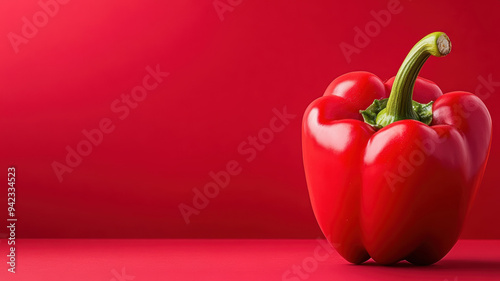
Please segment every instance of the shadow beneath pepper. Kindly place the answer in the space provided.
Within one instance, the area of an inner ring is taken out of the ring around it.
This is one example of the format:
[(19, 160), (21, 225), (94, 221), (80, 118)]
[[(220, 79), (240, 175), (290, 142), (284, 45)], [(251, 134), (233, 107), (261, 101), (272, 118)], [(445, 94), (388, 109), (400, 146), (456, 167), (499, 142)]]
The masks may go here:
[(372, 259), (360, 265), (355, 265), (351, 264), (351, 266), (375, 266), (385, 268), (410, 268), (422, 270), (448, 270), (452, 269), (455, 270), (472, 271), (476, 270), (483, 271), (488, 270), (500, 273), (500, 260), (482, 260), (464, 259), (460, 260), (456, 259), (444, 259), (433, 265), (425, 266), (415, 265), (410, 263), (406, 261), (402, 261), (396, 264), (388, 266), (382, 265), (375, 263)]
[[(397, 280), (416, 280), (420, 281), (425, 280), (457, 281), (462, 280), (499, 280), (500, 272), (500, 258), (495, 257), (487, 260), (486, 258), (476, 259), (471, 258), (463, 259), (445, 259), (433, 265), (425, 266), (414, 265), (405, 261), (389, 266), (380, 265), (371, 260), (360, 265), (346, 264), (348, 266), (341, 266), (332, 268), (332, 274), (343, 277), (347, 280), (384, 280), (388, 281)], [(332, 278), (331, 281), (339, 280)]]

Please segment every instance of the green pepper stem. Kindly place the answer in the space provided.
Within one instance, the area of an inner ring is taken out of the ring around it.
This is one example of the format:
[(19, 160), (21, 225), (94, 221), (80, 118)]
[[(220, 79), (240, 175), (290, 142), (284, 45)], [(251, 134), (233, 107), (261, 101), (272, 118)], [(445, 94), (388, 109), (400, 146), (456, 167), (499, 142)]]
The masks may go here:
[(417, 77), (425, 61), (432, 55), (438, 57), (447, 55), (451, 50), (451, 44), (450, 40), (446, 34), (442, 32), (434, 32), (424, 37), (412, 48), (403, 62), (395, 78), (389, 98), (387, 103), (387, 107), (378, 114), (376, 118), (377, 124), (383, 127), (400, 120), (409, 119), (419, 120), (419, 117), (412, 107), (412, 98), (414, 85)]

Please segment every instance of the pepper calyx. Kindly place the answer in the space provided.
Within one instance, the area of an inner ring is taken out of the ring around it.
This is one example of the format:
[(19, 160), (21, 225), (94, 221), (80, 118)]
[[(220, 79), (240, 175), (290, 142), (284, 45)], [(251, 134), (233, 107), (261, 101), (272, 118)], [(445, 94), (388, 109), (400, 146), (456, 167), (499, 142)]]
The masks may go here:
[[(387, 107), (387, 105), (389, 98), (384, 98), (386, 99), (375, 100), (369, 107), (364, 110), (359, 111), (363, 118), (365, 122), (373, 127), (378, 130), (384, 127), (377, 123), (376, 119), (378, 114)], [(426, 104), (419, 103), (412, 100), (412, 108), (417, 116), (416, 120), (421, 122), (427, 125), (430, 125), (432, 121), (432, 105), (434, 102), (432, 101)]]

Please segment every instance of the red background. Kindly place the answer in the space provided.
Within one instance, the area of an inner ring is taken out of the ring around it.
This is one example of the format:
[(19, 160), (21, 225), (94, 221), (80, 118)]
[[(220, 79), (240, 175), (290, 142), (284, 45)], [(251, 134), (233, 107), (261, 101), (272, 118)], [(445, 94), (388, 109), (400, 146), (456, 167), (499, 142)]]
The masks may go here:
[[(310, 102), (321, 95), (332, 79), (348, 71), (367, 70), (386, 80), (395, 74), (409, 49), (423, 36), (434, 31), (445, 31), (453, 41), (452, 53), (445, 58), (429, 58), (420, 75), (436, 82), (444, 92), (462, 90), (474, 92), (481, 83), (479, 76), (500, 82), (500, 72), (497, 68), (500, 45), (499, 1), (400, 1), (401, 13), (391, 15), (391, 21), (370, 38), (369, 43), (350, 56), (350, 64), (338, 46), (342, 42), (354, 45), (355, 27), (363, 28), (375, 19), (370, 12), (385, 10), (391, 1), (228, 1), (235, 5), (219, 17), (212, 1), (173, 0), (165, 1), (70, 1), (59, 8), (26, 44), (19, 44), (17, 54), (7, 36), (11, 32), (22, 35), (23, 16), (31, 20), (41, 8), (36, 0), (0, 2), (0, 115), (0, 172), (6, 174), (9, 166), (16, 166), (18, 238), (152, 238), (315, 238), (321, 235), (310, 206), (302, 165), (300, 131), (302, 113)], [(466, 223), (462, 238), (500, 238), (498, 172), (499, 164), (498, 121), (500, 110), (495, 108), (500, 87), (496, 86), (483, 98), (493, 118), (493, 142), (488, 166), (474, 205)], [(68, 145), (73, 148), (83, 139), (82, 130), (96, 129), (102, 118), (110, 118), (116, 128), (70, 173), (65, 173), (60, 183), (51, 166), (54, 161), (64, 163)], [(230, 183), (186, 224), (178, 208), (181, 203), (192, 205), (194, 187), (200, 190), (212, 180), (208, 173), (222, 171), (231, 159), (240, 163), (241, 173), (230, 178)], [(113, 101), (143, 82), (147, 65), (171, 74), (122, 120), (109, 108)], [(238, 146), (270, 125), (274, 108), (281, 111), (284, 107), (296, 117), (248, 162), (246, 154), (238, 153)], [(7, 202), (5, 182), (0, 201)], [(4, 220), (6, 212), (2, 210), (0, 219)]]

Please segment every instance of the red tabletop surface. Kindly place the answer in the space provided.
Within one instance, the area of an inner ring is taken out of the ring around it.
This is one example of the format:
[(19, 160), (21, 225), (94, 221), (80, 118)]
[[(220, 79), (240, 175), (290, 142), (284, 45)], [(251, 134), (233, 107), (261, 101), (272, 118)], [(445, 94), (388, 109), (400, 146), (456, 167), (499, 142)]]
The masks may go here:
[[(460, 240), (445, 258), (435, 265), (423, 267), (401, 262), (395, 266), (379, 266), (370, 261), (362, 265), (352, 265), (346, 262), (322, 240), (222, 240), (121, 239), (19, 239), (16, 243), (16, 274), (8, 273), (5, 263), (0, 274), (0, 280), (24, 280), (43, 281), (72, 280), (70, 281), (87, 280), (119, 281), (134, 280), (288, 280), (292, 281), (307, 280), (427, 280), (446, 281), (481, 280), (500, 280), (500, 240)], [(7, 243), (3, 239), (0, 244), (3, 260), (7, 259)]]

